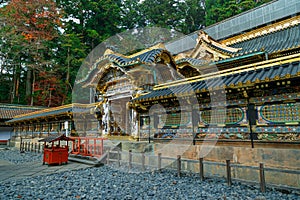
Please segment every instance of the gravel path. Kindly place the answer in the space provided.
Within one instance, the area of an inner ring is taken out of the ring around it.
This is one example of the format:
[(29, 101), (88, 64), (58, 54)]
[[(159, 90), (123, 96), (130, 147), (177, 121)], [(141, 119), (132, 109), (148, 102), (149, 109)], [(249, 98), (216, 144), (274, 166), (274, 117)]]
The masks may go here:
[[(277, 191), (268, 189), (267, 193), (260, 193), (257, 187), (234, 182), (231, 188), (227, 186), (225, 180), (211, 179), (207, 179), (202, 183), (197, 176), (193, 174), (186, 174), (182, 177), (176, 177), (176, 171), (164, 170), (160, 173), (156, 172), (134, 173), (129, 173), (122, 170), (113, 169), (112, 165), (96, 168), (89, 168), (39, 176), (21, 179), (0, 182), (0, 199), (47, 199), (51, 200), (56, 199), (146, 199), (205, 199), (215, 200), (218, 199), (222, 200), (226, 199), (243, 200), (278, 200), (283, 200), (285, 199), (296, 200), (300, 199), (295, 193), (284, 194)], [(10, 159), (11, 162), (18, 164), (23, 162), (28, 163), (27, 156), (17, 155), (17, 151), (9, 151), (11, 152), (3, 156), (3, 151), (0, 151), (0, 159), (9, 159), (9, 157), (15, 155), (15, 159)], [(20, 159), (18, 162), (16, 158)]]

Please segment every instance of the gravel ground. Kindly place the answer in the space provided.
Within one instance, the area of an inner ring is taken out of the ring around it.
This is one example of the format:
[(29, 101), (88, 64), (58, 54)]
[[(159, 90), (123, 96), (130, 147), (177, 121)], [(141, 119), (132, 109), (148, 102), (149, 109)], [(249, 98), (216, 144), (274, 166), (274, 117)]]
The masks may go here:
[(43, 159), (42, 153), (34, 153), (28, 152), (20, 153), (19, 149), (15, 148), (8, 147), (4, 146), (0, 146), (0, 159), (3, 160), (8, 161), (12, 163), (17, 165), (29, 163), (38, 161), (42, 161)]
[[(281, 200), (286, 199), (295, 200), (300, 199), (295, 193), (284, 194), (272, 189), (268, 189), (266, 193), (260, 193), (257, 186), (253, 186), (234, 182), (232, 187), (228, 187), (224, 179), (207, 179), (202, 183), (195, 174), (186, 174), (181, 177), (176, 177), (176, 171), (168, 170), (164, 170), (160, 173), (156, 172), (134, 173), (129, 173), (124, 170), (119, 170), (115, 169), (111, 166), (104, 166), (97, 168), (88, 168), (80, 170), (69, 171), (61, 173), (40, 176), (12, 181), (5, 181), (0, 183), (0, 199), (47, 199), (51, 200), (56, 199), (147, 199), (206, 199), (214, 200), (218, 199), (222, 200), (226, 199), (243, 200)], [(32, 162), (32, 159), (40, 159), (41, 155), (37, 155), (33, 153), (27, 153), (19, 155), (20, 153), (14, 150), (9, 151), (0, 151), (0, 159), (5, 159), (17, 164)]]

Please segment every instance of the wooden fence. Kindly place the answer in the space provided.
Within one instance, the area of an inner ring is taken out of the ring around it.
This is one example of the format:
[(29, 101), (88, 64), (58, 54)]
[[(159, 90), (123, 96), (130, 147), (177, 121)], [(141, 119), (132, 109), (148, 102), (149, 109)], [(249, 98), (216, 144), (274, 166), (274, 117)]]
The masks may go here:
[[(286, 173), (295, 174), (300, 174), (300, 170), (291, 170), (265, 167), (263, 163), (259, 163), (258, 166), (248, 166), (236, 164), (232, 164), (229, 159), (224, 162), (220, 162), (204, 161), (204, 158), (200, 158), (197, 160), (183, 159), (180, 154), (175, 158), (167, 157), (163, 157), (161, 153), (158, 153), (158, 155), (147, 155), (149, 160), (151, 156), (157, 159), (154, 166), (150, 164), (150, 159), (148, 165), (145, 164), (146, 157), (145, 153), (134, 153), (130, 149), (127, 153), (119, 150), (114, 150), (112, 151), (108, 151), (107, 154), (106, 164), (117, 163), (117, 166), (120, 167), (122, 162), (128, 165), (128, 169), (130, 170), (134, 167), (132, 165), (141, 166), (142, 171), (145, 171), (146, 167), (150, 167), (154, 168), (159, 171), (163, 170), (162, 169), (162, 164), (163, 160), (172, 160), (176, 162), (176, 168), (178, 177), (182, 176), (182, 162), (194, 163), (198, 163), (199, 167), (199, 177), (201, 181), (205, 181), (205, 176), (204, 165), (223, 166), (226, 172), (226, 181), (228, 186), (232, 186), (232, 179), (231, 175), (232, 175), (231, 169), (233, 168), (250, 169), (257, 170), (259, 174), (259, 180), (256, 181), (259, 182), (261, 192), (266, 192), (266, 186), (265, 171), (269, 171)], [(140, 162), (133, 162), (134, 156), (139, 157)], [(285, 187), (283, 188), (293, 189), (300, 190), (299, 188), (289, 187)], [(122, 159), (122, 155), (124, 155), (125, 159)], [(276, 185), (270, 184), (271, 185), (276, 187)]]
[[(265, 167), (263, 163), (258, 163), (258, 166), (248, 166), (237, 164), (232, 164), (229, 159), (224, 162), (220, 162), (204, 161), (204, 158), (200, 158), (197, 160), (184, 159), (178, 154), (176, 158), (172, 157), (163, 157), (161, 153), (158, 153), (158, 155), (145, 155), (145, 153), (133, 153), (131, 149), (127, 152), (122, 151), (117, 148), (116, 149), (107, 151), (106, 164), (116, 163), (118, 167), (121, 167), (122, 163), (128, 165), (129, 170), (133, 169), (133, 166), (140, 166), (143, 172), (146, 170), (146, 167), (155, 169), (158, 171), (162, 171), (162, 164), (163, 160), (168, 160), (175, 161), (176, 168), (178, 177), (182, 177), (182, 165), (184, 162), (189, 163), (198, 163), (199, 167), (199, 177), (201, 181), (205, 181), (205, 174), (204, 165), (216, 166), (220, 166), (225, 168), (226, 174), (226, 181), (228, 186), (232, 186), (232, 168), (250, 169), (255, 170), (259, 173), (259, 180), (256, 181), (259, 182), (261, 192), (266, 192), (266, 186), (265, 171), (278, 172), (298, 175), (300, 174), (300, 170), (294, 170), (284, 169)], [(28, 142), (22, 141), (20, 145), (20, 151), (29, 151), (39, 153), (43, 152), (44, 146), (43, 144), (39, 143)], [(151, 165), (150, 158), (156, 160), (155, 165)], [(284, 187), (290, 189), (294, 189), (300, 192), (300, 188), (288, 187)], [(140, 162), (134, 162), (134, 157), (138, 157)], [(146, 164), (146, 158), (148, 158), (148, 164)], [(276, 187), (278, 185), (269, 184)]]
[(43, 152), (44, 146), (44, 144), (38, 143), (28, 142), (22, 141), (20, 144), (20, 152), (29, 151), (37, 153), (39, 153)]

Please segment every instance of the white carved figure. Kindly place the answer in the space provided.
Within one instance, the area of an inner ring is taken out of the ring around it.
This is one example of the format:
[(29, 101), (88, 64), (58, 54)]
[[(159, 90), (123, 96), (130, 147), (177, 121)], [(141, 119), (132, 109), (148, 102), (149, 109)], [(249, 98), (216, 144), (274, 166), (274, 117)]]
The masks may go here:
[(137, 137), (138, 132), (137, 134), (138, 129), (137, 125), (138, 126), (137, 120), (138, 122), (137, 117), (137, 112), (134, 110), (132, 110), (132, 135), (136, 135)]
[(103, 105), (103, 109), (104, 113), (102, 117), (103, 129), (103, 134), (108, 134), (108, 122), (109, 118), (108, 120), (109, 114), (109, 107), (108, 103), (104, 103)]

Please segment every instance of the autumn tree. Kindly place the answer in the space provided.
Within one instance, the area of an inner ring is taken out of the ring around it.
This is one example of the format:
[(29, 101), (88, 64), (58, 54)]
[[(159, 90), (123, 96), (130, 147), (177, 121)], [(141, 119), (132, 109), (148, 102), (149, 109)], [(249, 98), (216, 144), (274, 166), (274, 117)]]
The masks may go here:
[[(21, 76), (15, 72), (21, 71), (26, 77), (26, 96), (28, 99), (29, 104), (33, 105), (33, 88), (37, 73), (44, 71), (53, 67), (52, 63), (44, 57), (47, 52), (52, 50), (47, 47), (46, 42), (52, 40), (58, 36), (58, 29), (61, 25), (60, 20), (61, 15), (60, 10), (58, 10), (54, 1), (44, 0), (11, 0), (8, 4), (1, 9), (2, 25), (4, 25), (12, 34), (7, 35), (2, 32), (1, 36), (4, 40), (11, 47), (10, 51), (5, 52), (11, 52), (14, 54), (9, 56), (11, 63), (6, 63), (6, 66), (17, 66), (17, 70), (13, 70), (15, 79)], [(11, 38), (18, 36), (17, 44), (14, 44), (15, 40)], [(17, 89), (17, 86), (12, 87)], [(14, 83), (18, 81), (13, 80)]]

